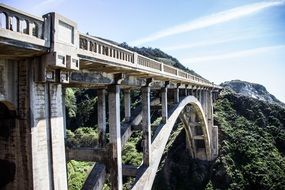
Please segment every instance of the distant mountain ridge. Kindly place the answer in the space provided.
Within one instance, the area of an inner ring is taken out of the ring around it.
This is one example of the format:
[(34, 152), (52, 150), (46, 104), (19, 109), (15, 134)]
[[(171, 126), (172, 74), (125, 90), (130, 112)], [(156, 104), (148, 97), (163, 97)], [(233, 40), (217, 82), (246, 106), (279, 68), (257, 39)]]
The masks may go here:
[(285, 107), (285, 104), (279, 100), (273, 95), (268, 92), (264, 86), (259, 84), (253, 83), (248, 82), (239, 80), (234, 80), (230, 81), (227, 81), (221, 84), (220, 85), (238, 94), (249, 97), (264, 101), (272, 104), (276, 104), (280, 106)]

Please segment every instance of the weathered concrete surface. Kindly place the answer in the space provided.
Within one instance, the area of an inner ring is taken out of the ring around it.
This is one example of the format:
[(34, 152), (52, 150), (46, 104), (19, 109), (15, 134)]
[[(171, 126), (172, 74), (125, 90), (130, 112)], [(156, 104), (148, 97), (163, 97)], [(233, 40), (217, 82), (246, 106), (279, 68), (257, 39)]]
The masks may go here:
[(110, 142), (111, 150), (110, 175), (111, 173), (110, 178), (112, 189), (117, 190), (118, 188), (118, 190), (122, 189), (122, 167), (121, 146), (121, 139), (120, 118), (120, 89), (119, 85), (111, 85), (108, 90), (109, 94), (108, 93), (109, 109), (109, 120)]
[(92, 169), (88, 175), (88, 176), (86, 180), (83, 185), (82, 190), (99, 190), (103, 189), (104, 184), (106, 175), (106, 168), (104, 164), (96, 163), (95, 163), (92, 168)]
[(161, 89), (161, 96), (162, 112), (162, 122), (165, 123), (166, 123), (166, 122), (168, 118), (168, 101), (167, 96), (168, 98), (167, 93), (167, 87), (165, 87)]
[(97, 92), (98, 101), (97, 105), (98, 121), (98, 128), (99, 140), (99, 144), (102, 148), (105, 143), (106, 133), (106, 93), (105, 89), (98, 89)]
[(130, 93), (130, 89), (125, 89), (124, 92), (124, 105), (125, 121), (128, 122), (129, 122), (131, 117), (131, 100)]
[(67, 189), (66, 174), (65, 146), (64, 141), (64, 127), (62, 101), (62, 89), (61, 85), (55, 84), (43, 84), (31, 83), (31, 105), (32, 111), (31, 115), (33, 124), (31, 133), (32, 141), (33, 174), (34, 188), (37, 189), (44, 187), (52, 189)]
[(150, 112), (150, 87), (147, 86), (142, 88), (142, 112), (143, 116), (142, 121), (143, 139), (143, 164), (148, 165), (150, 165), (151, 155), (151, 131)]
[(78, 148), (66, 148), (66, 156), (67, 160), (74, 160), (92, 162), (103, 162), (107, 159), (108, 153), (106, 149), (102, 148), (85, 148), (82, 147)]

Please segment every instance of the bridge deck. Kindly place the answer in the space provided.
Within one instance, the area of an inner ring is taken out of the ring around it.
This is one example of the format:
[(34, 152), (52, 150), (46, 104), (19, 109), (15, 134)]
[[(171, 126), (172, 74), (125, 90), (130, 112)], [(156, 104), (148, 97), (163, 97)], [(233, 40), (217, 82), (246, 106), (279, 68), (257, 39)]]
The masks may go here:
[[(205, 79), (193, 75), (182, 70), (155, 60), (146, 57), (135, 52), (130, 51), (117, 45), (93, 36), (82, 34), (77, 29), (76, 23), (66, 18), (54, 13), (45, 14), (42, 18), (31, 15), (3, 4), (0, 4), (0, 57), (11, 58), (17, 58), (30, 57), (55, 52), (52, 58), (54, 60), (48, 59), (47, 63), (51, 68), (58, 69), (67, 70), (69, 74), (77, 70), (82, 70), (97, 71), (115, 74), (122, 73), (139, 78), (152, 78), (160, 80), (199, 86), (203, 87), (220, 88), (218, 86)], [(66, 61), (71, 59), (70, 66), (65, 65), (58, 65), (60, 56)], [(71, 64), (78, 59), (78, 63), (73, 67)]]

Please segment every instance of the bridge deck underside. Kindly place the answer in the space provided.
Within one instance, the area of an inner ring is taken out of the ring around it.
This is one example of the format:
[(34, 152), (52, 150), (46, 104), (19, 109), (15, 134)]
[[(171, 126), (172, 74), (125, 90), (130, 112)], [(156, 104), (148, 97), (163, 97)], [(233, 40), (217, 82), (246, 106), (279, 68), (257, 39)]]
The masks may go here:
[[(84, 60), (86, 59), (81, 59), (80, 62), (80, 69), (86, 69), (84, 70), (103, 72), (114, 74), (123, 73), (127, 75), (136, 77), (141, 78), (152, 78), (156, 80), (158, 80), (169, 81), (170, 77), (166, 75), (140, 69), (136, 68), (135, 66), (131, 67), (126, 65), (122, 65), (115, 63), (110, 62), (103, 60), (99, 60), (94, 59), (94, 61)], [(179, 82), (181, 80), (173, 78), (171, 81), (175, 82)]]
[(47, 49), (42, 47), (37, 46), (30, 44), (24, 43), (10, 43), (10, 41), (8, 40), (3, 40), (1, 37), (0, 39), (1, 43), (0, 44), (0, 58), (11, 59), (20, 59), (32, 57), (37, 56), (39, 56), (47, 52)]

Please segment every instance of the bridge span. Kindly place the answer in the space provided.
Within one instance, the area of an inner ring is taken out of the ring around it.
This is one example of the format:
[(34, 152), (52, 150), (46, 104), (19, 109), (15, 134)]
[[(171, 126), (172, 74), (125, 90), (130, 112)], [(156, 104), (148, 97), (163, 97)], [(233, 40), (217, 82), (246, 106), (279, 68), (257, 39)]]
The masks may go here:
[[(213, 122), (213, 102), (217, 97), (221, 87), (203, 78), (195, 76), (175, 67), (146, 57), (135, 52), (130, 51), (106, 40), (79, 32), (75, 22), (56, 13), (47, 13), (40, 18), (0, 3), (0, 156), (0, 189), (33, 189), (62, 190), (67, 189), (67, 180), (66, 161), (70, 159), (96, 162), (84, 184), (83, 189), (101, 189), (105, 181), (106, 175), (110, 176), (112, 189), (122, 189), (123, 181), (123, 176), (131, 176), (135, 178), (132, 189), (151, 189), (159, 163), (176, 120), (181, 119), (186, 133), (187, 152), (194, 158), (209, 161), (215, 159), (218, 153), (218, 129)], [(98, 98), (98, 119), (99, 143), (98, 147), (82, 148), (65, 148), (65, 108), (64, 104), (65, 90), (68, 87), (91, 88), (96, 89)], [(143, 157), (142, 164), (138, 167), (122, 164), (122, 149), (134, 131), (143, 131)], [(162, 123), (153, 131), (151, 127), (150, 114), (154, 104), (161, 111)], [(133, 90), (139, 90), (141, 94), (141, 107), (135, 111), (131, 111), (131, 100), (130, 95)], [(120, 116), (120, 107), (124, 107), (124, 118)], [(123, 93), (123, 105), (120, 105), (120, 97)], [(108, 135), (106, 131), (107, 122), (109, 128)], [(150, 96), (155, 93), (157, 97)]]

